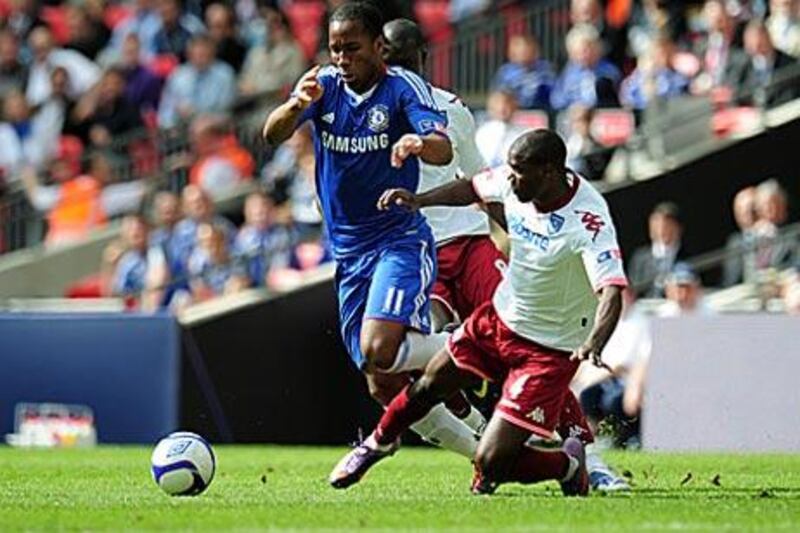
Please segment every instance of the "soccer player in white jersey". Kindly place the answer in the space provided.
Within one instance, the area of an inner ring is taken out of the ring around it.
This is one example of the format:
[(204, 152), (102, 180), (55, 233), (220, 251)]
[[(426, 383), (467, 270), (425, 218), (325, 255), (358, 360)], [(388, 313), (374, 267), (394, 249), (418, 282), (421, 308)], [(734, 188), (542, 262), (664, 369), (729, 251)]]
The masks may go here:
[(561, 450), (547, 451), (525, 446), (532, 434), (550, 438), (556, 428), (567, 389), (581, 360), (602, 364), (601, 353), (618, 321), (622, 305), (621, 291), (627, 284), (610, 214), (602, 196), (587, 182), (565, 167), (566, 149), (561, 137), (549, 130), (535, 130), (519, 137), (509, 150), (508, 165), (476, 175), (471, 181), (459, 180), (419, 195), (400, 189), (387, 190), (379, 202), (381, 209), (409, 208), (413, 210), (434, 205), (463, 206), (481, 201), (503, 203), (512, 243), (509, 267), (492, 300), (478, 307), (428, 365), (422, 378), (406, 388), (391, 402), (372, 435), (340, 462), (339, 488), (356, 483), (372, 465), (397, 450), (400, 433), (432, 407), (478, 379), (502, 380), (503, 395), (478, 446), (472, 492), (489, 495), (503, 482), (533, 483), (550, 479), (559, 480), (565, 495), (587, 495), (589, 484), (582, 442), (572, 437), (566, 439)]
[[(476, 205), (462, 208), (430, 207), (421, 210), (431, 227), (436, 243), (438, 268), (436, 281), (433, 286), (431, 311), (433, 329), (440, 330), (447, 324), (465, 319), (480, 305), (490, 300), (501, 281), (508, 260), (491, 239), (488, 215)], [(432, 85), (432, 95), (439, 109), (447, 114), (447, 133), (453, 146), (453, 159), (448, 165), (438, 166), (421, 164), (421, 178), (418, 190), (424, 192), (451, 182), (455, 179), (474, 176), (487, 166), (475, 142), (475, 123), (471, 112), (456, 95)], [(629, 490), (625, 480), (615, 475), (591, 445), (595, 440), (576, 397), (570, 392), (565, 399), (556, 432), (562, 437), (577, 436), (587, 447), (587, 463), (593, 488), (605, 491)], [(427, 45), (418, 25), (407, 19), (396, 19), (384, 24), (383, 33), (385, 42), (384, 55), (387, 64), (400, 66), (417, 74), (422, 74), (427, 54)], [(454, 412), (469, 413), (464, 420), (474, 429), (479, 414), (467, 404), (459, 406), (455, 396), (449, 400), (448, 407)], [(424, 368), (428, 361), (407, 361), (410, 368)], [(505, 226), (501, 206), (496, 206), (493, 215)]]

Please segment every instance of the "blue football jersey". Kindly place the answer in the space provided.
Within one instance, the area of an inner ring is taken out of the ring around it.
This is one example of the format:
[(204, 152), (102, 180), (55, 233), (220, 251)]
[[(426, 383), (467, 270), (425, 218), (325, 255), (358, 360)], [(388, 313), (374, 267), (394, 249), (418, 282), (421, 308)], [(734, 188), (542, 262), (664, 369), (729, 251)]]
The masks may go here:
[(392, 147), (404, 134), (413, 133), (424, 135), (434, 132), (444, 132), (447, 122), (446, 115), (436, 107), (428, 85), (416, 74), (398, 67), (388, 67), (384, 76), (372, 89), (360, 95), (348, 88), (335, 66), (322, 68), (317, 78), (324, 88), (323, 97), (304, 111), (300, 121), (312, 120), (315, 128), (316, 184), (334, 255), (340, 257), (359, 254), (414, 231), (430, 232), (422, 215), (398, 208), (380, 212), (375, 205), (385, 189), (401, 187), (416, 192), (420, 177), (419, 158), (409, 157), (400, 169), (391, 168), (390, 157)]

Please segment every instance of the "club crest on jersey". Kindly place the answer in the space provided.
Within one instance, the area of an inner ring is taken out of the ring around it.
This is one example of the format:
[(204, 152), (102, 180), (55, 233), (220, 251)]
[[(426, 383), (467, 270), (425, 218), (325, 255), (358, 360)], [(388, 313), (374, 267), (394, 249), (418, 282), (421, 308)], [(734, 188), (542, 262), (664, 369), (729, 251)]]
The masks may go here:
[(556, 213), (552, 213), (549, 218), (548, 231), (549, 235), (553, 235), (557, 233), (561, 230), (563, 226), (565, 221), (564, 217), (561, 216)]
[(373, 131), (377, 133), (381, 132), (387, 129), (389, 125), (389, 110), (385, 105), (379, 104), (374, 106), (367, 111), (367, 120), (369, 128)]

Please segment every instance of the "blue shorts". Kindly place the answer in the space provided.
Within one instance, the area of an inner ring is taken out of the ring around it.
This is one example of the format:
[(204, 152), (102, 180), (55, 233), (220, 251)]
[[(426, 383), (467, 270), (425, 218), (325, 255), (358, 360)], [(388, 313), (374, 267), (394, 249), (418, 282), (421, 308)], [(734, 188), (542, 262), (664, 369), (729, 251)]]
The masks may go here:
[(337, 259), (336, 281), (342, 337), (352, 360), (360, 370), (366, 362), (359, 344), (363, 319), (377, 319), (401, 323), (423, 333), (430, 333), (430, 293), (436, 278), (436, 253), (434, 241), (428, 231), (415, 234), (398, 239), (379, 248), (351, 258)]

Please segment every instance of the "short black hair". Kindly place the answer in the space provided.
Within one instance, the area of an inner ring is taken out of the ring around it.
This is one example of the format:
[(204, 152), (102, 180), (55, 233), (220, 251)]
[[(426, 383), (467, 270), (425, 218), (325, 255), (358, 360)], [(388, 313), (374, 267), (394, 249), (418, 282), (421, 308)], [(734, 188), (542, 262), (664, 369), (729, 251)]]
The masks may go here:
[(358, 21), (373, 40), (374, 39), (382, 36), (383, 22), (383, 18), (379, 10), (371, 4), (363, 2), (348, 2), (342, 5), (334, 11), (330, 18), (330, 22)]
[(524, 166), (536, 165), (549, 165), (558, 168), (564, 168), (566, 161), (567, 151), (564, 141), (555, 131), (547, 129), (537, 129), (523, 134), (514, 141), (509, 150), (509, 154), (514, 154)]
[(427, 44), (424, 36), (419, 26), (411, 20), (403, 18), (399, 18), (387, 22), (383, 27), (383, 35), (387, 45), (388, 51), (386, 58), (390, 64), (396, 64), (413, 71), (417, 71), (419, 59), (421, 53), (423, 64), (427, 55)]

